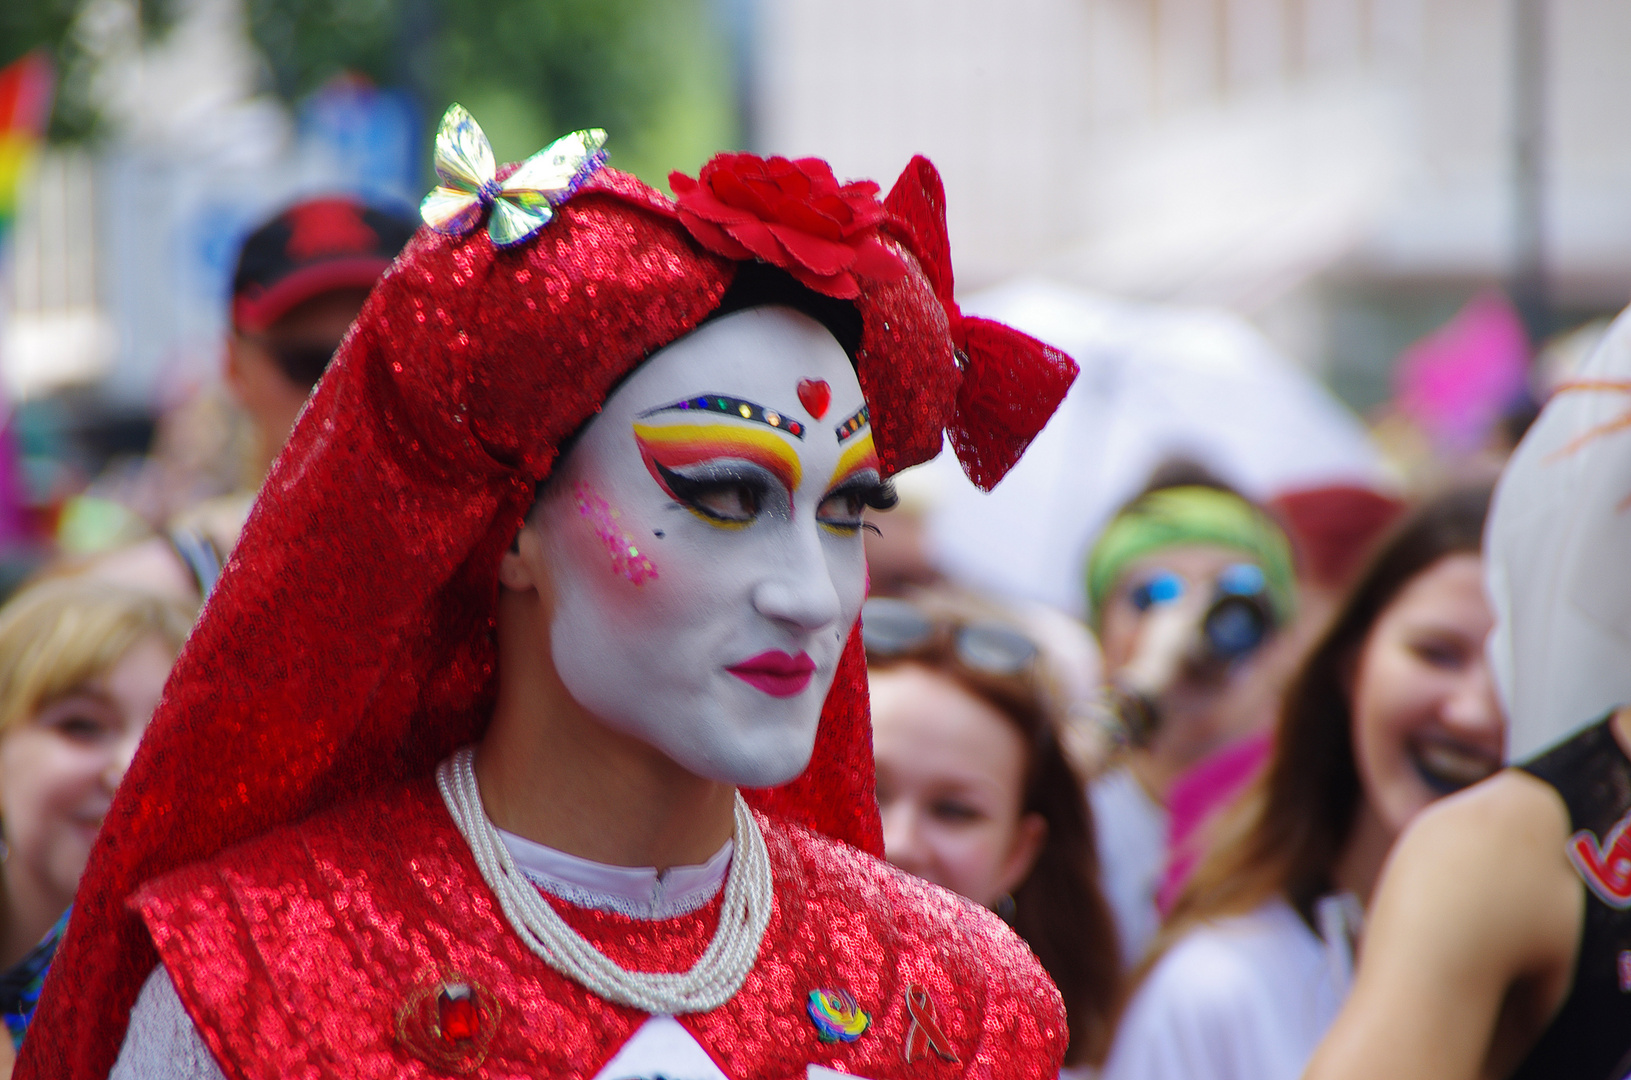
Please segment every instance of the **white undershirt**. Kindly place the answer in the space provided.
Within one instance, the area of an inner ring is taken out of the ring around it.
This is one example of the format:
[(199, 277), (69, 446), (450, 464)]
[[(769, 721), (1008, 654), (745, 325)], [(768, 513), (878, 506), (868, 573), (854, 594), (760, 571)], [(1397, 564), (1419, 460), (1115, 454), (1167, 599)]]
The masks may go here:
[[(645, 919), (667, 919), (705, 907), (723, 887), (734, 848), (730, 840), (704, 864), (673, 867), (659, 873), (654, 867), (625, 867), (596, 863), (498, 829), (501, 841), (524, 875), (548, 893), (574, 905)], [(181, 1003), (166, 969), (161, 964), (150, 973), (132, 1010), (129, 1029), (108, 1080), (226, 1080)]]
[(659, 873), (654, 867), (623, 867), (586, 860), (498, 828), (501, 841), (523, 875), (544, 891), (573, 905), (645, 919), (666, 919), (686, 914), (705, 906), (721, 889), (728, 872), (734, 844), (730, 839), (704, 864), (671, 867)]
[(1130, 970), (1142, 959), (1161, 922), (1156, 896), (1167, 861), (1168, 812), (1152, 799), (1128, 768), (1119, 768), (1102, 775), (1088, 789), (1100, 868), (1100, 883), (1115, 920), (1124, 966)]
[(1352, 946), (1364, 914), (1351, 893), (1323, 896), (1315, 905), (1316, 933), (1288, 903), (1279, 898), (1246, 915), (1222, 919), (1190, 931), (1159, 959), (1128, 1005), (1100, 1080), (1297, 1080), (1347, 996), (1352, 982)]

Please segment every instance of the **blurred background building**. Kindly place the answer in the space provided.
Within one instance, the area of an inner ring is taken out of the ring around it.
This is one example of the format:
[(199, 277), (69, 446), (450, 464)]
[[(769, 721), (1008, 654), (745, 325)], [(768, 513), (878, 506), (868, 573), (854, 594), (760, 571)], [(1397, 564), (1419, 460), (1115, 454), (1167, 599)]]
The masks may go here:
[(1292, 355), (1321, 373), (1347, 402), (1366, 409), (1387, 398), (1389, 364), (1408, 342), (1440, 324), (1480, 289), (1514, 283), (1541, 257), (1550, 312), (1530, 327), (1542, 334), (1623, 305), (1631, 293), (1631, 111), (1631, 7), (1611, 0), (1044, 0), (998, 5), (978, 0), (767, 0), (759, 11), (758, 96), (752, 129), (766, 149), (820, 148), (843, 174), (889, 175), (909, 152), (927, 152), (944, 172), (964, 287), (1037, 271), (1087, 288), (1143, 299), (1225, 305), (1253, 319)]
[[(840, 176), (893, 177), (913, 152), (929, 155), (945, 175), (962, 294), (1010, 312), (1047, 295), (1083, 315), (1058, 333), (1089, 354), (1107, 340), (1132, 371), (1153, 313), (1178, 304), (1187, 333), (1215, 317), (1230, 364), (1302, 371), (1331, 392), (1308, 408), (1331, 437), (1308, 455), (1269, 444), (1257, 456), (1290, 458), (1285, 476), (1263, 468), (1240, 481), (1255, 494), (1319, 478), (1384, 482), (1369, 433), (1329, 398), (1367, 416), (1393, 458), (1421, 462), (1449, 444), (1388, 427), (1447, 381), (1484, 398), (1482, 425), (1522, 395), (1530, 360), (1548, 340), (1564, 359), (1584, 341), (1557, 336), (1619, 309), (1631, 291), (1631, 6), (1615, 0), (672, 0), (66, 0), (8, 0), (0, 14), (0, 66), (26, 71), (0, 141), (0, 374), (28, 501), (48, 532), (64, 502), (95, 481), (151, 518), (165, 509), (107, 471), (154, 448), (157, 424), (218, 382), (231, 262), (247, 229), (293, 197), (338, 189), (412, 205), (429, 185), (428, 133), (449, 100), (465, 103), (489, 132), (501, 160), (515, 160), (575, 126), (607, 126), (615, 163), (662, 187), (670, 168), (692, 171), (717, 148), (827, 156)], [(1169, 446), (1151, 443), (1102, 485), (1088, 524)], [(197, 459), (222, 459), (225, 435)]]

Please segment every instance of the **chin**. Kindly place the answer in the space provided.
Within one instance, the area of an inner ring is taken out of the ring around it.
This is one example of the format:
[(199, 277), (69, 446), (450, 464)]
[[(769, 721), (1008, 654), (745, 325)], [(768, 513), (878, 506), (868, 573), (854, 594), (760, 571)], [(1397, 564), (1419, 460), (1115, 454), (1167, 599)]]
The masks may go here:
[(727, 746), (714, 748), (700, 760), (678, 762), (692, 772), (707, 779), (740, 787), (759, 788), (775, 787), (793, 780), (805, 771), (812, 757), (815, 732), (813, 726), (808, 736), (738, 741)]

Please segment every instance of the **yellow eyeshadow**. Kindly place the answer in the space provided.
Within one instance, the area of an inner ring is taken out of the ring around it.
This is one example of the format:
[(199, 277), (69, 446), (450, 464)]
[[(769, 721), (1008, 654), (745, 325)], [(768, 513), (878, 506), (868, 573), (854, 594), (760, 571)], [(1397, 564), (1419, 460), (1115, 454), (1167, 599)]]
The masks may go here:
[(802, 480), (802, 466), (796, 450), (774, 431), (736, 428), (725, 424), (696, 424), (658, 425), (633, 424), (635, 437), (653, 451), (660, 449), (674, 455), (675, 461), (663, 461), (666, 467), (723, 457), (739, 457), (764, 466), (779, 474), (791, 490), (796, 490)]
[(846, 448), (841, 454), (829, 485), (834, 484), (861, 466), (868, 457), (876, 458), (874, 440), (871, 432), (867, 431), (856, 440), (853, 445)]

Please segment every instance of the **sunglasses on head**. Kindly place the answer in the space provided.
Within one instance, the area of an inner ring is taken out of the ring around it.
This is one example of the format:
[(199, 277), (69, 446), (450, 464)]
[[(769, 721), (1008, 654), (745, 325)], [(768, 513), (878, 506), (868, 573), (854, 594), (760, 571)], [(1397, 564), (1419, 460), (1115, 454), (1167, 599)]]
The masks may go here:
[(1023, 634), (999, 622), (966, 620), (933, 615), (908, 601), (892, 598), (867, 599), (861, 611), (863, 642), (870, 660), (914, 659), (946, 654), (970, 673), (993, 677), (1010, 677), (1028, 673), (1038, 656), (1037, 646)]

